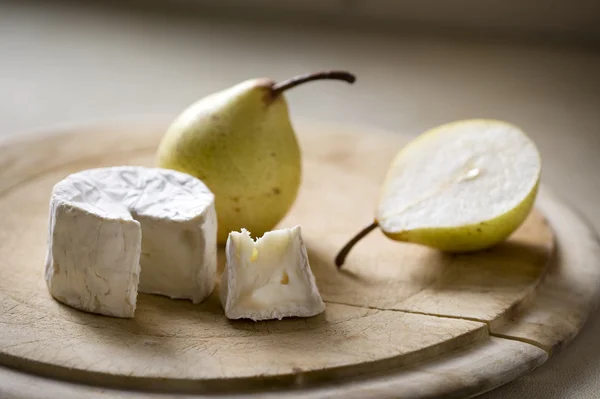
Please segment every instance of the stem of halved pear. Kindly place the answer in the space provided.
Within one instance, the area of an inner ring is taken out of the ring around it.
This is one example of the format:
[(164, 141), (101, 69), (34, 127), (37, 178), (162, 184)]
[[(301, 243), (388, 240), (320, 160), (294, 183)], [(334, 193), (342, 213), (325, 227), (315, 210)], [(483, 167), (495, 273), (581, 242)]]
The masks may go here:
[(298, 76), (292, 78), (278, 83), (272, 86), (272, 92), (273, 96), (277, 96), (284, 91), (306, 82), (318, 80), (341, 80), (350, 83), (355, 83), (356, 77), (352, 74), (345, 71), (322, 71), (324, 72), (310, 73)]
[(335, 263), (338, 268), (341, 268), (347, 256), (356, 243), (366, 236), (372, 231), (378, 227), (377, 221), (375, 221), (363, 229), (352, 238), (340, 251), (337, 255), (335, 259)]

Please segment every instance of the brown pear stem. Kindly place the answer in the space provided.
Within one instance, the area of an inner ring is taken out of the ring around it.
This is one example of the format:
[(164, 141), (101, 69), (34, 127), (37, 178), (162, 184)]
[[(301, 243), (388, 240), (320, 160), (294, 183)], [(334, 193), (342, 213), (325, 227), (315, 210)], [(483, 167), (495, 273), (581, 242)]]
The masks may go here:
[(366, 236), (372, 231), (378, 227), (377, 221), (375, 221), (363, 229), (357, 234), (342, 248), (338, 254), (335, 259), (335, 263), (338, 268), (342, 266), (347, 256), (356, 243)]
[(350, 83), (354, 83), (356, 79), (354, 75), (345, 71), (322, 71), (324, 72), (310, 73), (298, 76), (292, 78), (278, 83), (272, 86), (272, 93), (274, 97), (286, 90), (309, 81), (330, 79), (328, 80), (341, 80)]

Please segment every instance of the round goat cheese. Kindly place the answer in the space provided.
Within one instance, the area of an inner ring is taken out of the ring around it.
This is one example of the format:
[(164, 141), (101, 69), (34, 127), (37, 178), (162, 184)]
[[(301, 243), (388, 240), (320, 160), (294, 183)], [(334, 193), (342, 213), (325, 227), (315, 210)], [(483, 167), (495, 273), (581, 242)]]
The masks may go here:
[(215, 284), (217, 259), (216, 236), (217, 225), (213, 194), (203, 182), (193, 176), (173, 170), (135, 166), (121, 166), (85, 170), (71, 175), (55, 185), (51, 194), (48, 245), (45, 266), (45, 277), (50, 294), (60, 302), (81, 310), (111, 316), (129, 318), (134, 316), (138, 292), (163, 295), (172, 298), (188, 299), (197, 304), (212, 293)]

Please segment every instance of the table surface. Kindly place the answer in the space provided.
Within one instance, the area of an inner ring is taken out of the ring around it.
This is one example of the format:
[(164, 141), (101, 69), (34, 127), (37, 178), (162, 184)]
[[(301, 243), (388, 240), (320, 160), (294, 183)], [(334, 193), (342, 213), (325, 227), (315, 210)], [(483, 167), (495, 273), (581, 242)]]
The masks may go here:
[[(475, 117), (504, 118), (524, 128), (537, 143), (544, 159), (543, 182), (580, 211), (596, 230), (600, 230), (600, 210), (596, 204), (600, 193), (600, 50), (589, 47), (511, 39), (470, 38), (466, 36), (400, 32), (385, 34), (371, 30), (310, 26), (249, 18), (243, 21), (173, 12), (120, 10), (103, 7), (76, 7), (60, 3), (54, 7), (17, 2), (0, 5), (0, 140), (5, 136), (67, 124), (125, 117), (162, 115), (169, 118), (200, 97), (252, 77), (267, 76), (278, 80), (309, 71), (344, 67), (359, 76), (351, 90), (334, 81), (296, 88), (288, 96), (292, 117), (369, 126), (415, 135), (436, 125), (452, 120)], [(600, 389), (600, 316), (598, 312), (572, 344), (535, 371), (480, 398), (594, 398)]]

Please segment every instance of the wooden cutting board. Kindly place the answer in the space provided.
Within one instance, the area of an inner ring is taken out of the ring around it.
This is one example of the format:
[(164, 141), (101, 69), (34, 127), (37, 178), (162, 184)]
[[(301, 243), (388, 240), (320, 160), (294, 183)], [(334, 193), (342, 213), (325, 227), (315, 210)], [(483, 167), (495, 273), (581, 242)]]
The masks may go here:
[(407, 137), (371, 129), (363, 131), (327, 126), (301, 126), (298, 131), (304, 154), (304, 178), (298, 201), (280, 226), (302, 225), (312, 268), (327, 308), (325, 313), (312, 318), (262, 322), (227, 321), (218, 302), (218, 289), (202, 304), (140, 293), (134, 320), (126, 320), (94, 315), (68, 308), (49, 297), (43, 276), (43, 263), (47, 242), (49, 196), (53, 185), (68, 174), (87, 168), (125, 164), (153, 166), (156, 146), (166, 124), (121, 124), (67, 129), (10, 140), (0, 145), (0, 365), (0, 397), (59, 398), (143, 398), (202, 397), (226, 393), (267, 397), (381, 397), (420, 398), (472, 396), (505, 383), (542, 364), (557, 349), (574, 337), (600, 299), (600, 248), (593, 233), (580, 218), (543, 188), (531, 217), (504, 243), (493, 249), (467, 255), (447, 255), (421, 246), (394, 242), (376, 231), (355, 247), (341, 272), (333, 264), (333, 257), (347, 239), (371, 220), (385, 170)]

